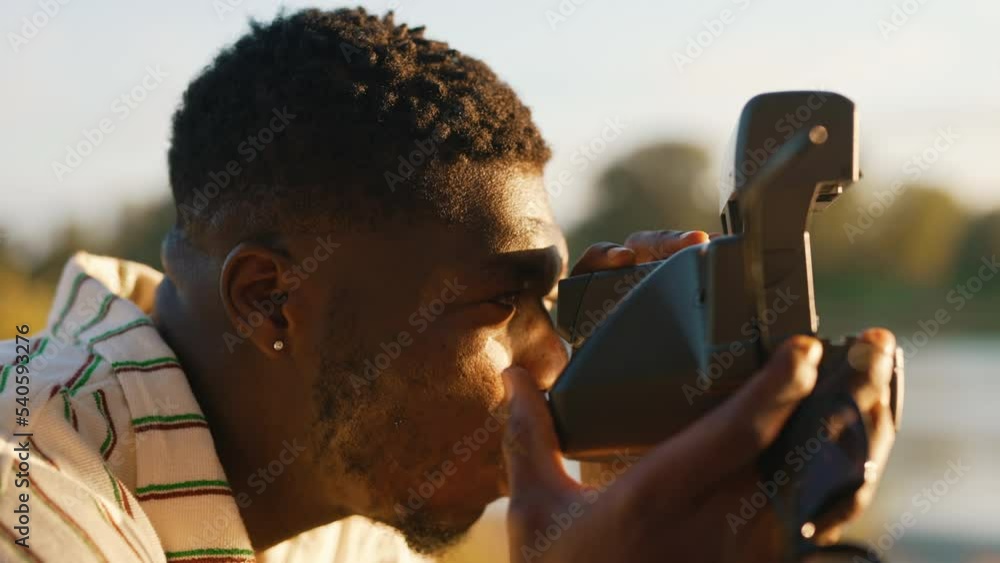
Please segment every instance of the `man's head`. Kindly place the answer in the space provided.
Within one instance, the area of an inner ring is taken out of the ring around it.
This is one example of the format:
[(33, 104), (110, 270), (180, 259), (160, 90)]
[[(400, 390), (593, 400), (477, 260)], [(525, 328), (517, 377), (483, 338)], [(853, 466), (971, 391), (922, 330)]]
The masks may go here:
[[(307, 11), (257, 25), (192, 82), (176, 115), (168, 164), (179, 220), (164, 244), (164, 263), (177, 306), (199, 316), (201, 340), (178, 347), (184, 361), (200, 372), (192, 384), (212, 422), (222, 457), (253, 467), (295, 438), (307, 449), (275, 481), (301, 516), (317, 526), (333, 514), (358, 513), (395, 525), (418, 549), (431, 550), (461, 534), (503, 489), (498, 408), (503, 395), (499, 372), (514, 363), (530, 369), (546, 384), (566, 363), (565, 349), (554, 332), (546, 310), (565, 265), (565, 243), (550, 214), (541, 173), (550, 154), (526, 108), (484, 63), (423, 37), (423, 32), (357, 10)], [(249, 435), (266, 451), (243, 453), (225, 439)], [(229, 475), (235, 490), (261, 494), (251, 476)], [(171, 341), (186, 339), (172, 328)], [(226, 403), (225, 389), (239, 398)]]

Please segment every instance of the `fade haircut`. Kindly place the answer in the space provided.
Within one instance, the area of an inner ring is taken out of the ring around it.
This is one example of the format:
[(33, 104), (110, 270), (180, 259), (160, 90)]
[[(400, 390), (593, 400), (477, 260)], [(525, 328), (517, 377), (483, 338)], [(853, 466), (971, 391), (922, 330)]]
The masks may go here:
[(424, 29), (395, 24), (392, 12), (380, 18), (359, 8), (324, 11), (311, 9), (277, 17), (269, 23), (251, 22), (249, 32), (221, 53), (189, 86), (174, 117), (168, 161), (170, 181), (177, 211), (177, 229), (194, 243), (221, 231), (229, 237), (249, 238), (284, 229), (313, 230), (318, 220), (348, 228), (371, 226), (375, 218), (403, 210), (411, 215), (422, 210), (445, 215), (469, 187), (428, 177), (452, 163), (527, 166), (540, 170), (551, 154), (526, 108), (511, 89), (484, 63), (450, 48), (447, 43), (424, 38)]

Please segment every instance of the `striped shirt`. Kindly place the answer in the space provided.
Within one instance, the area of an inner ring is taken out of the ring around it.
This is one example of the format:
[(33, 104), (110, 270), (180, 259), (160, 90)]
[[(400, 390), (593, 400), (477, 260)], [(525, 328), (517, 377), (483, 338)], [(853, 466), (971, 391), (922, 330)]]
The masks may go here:
[(356, 516), (312, 531), (258, 554), (253, 551), (231, 488), (217, 456), (208, 424), (191, 390), (179, 361), (154, 327), (149, 316), (162, 273), (142, 264), (79, 252), (71, 258), (64, 269), (44, 331), (33, 331), (27, 342), (0, 341), (0, 520), (3, 524), (0, 557), (3, 561), (104, 562), (297, 563), (307, 561), (404, 563), (424, 561), (409, 552), (397, 533)]

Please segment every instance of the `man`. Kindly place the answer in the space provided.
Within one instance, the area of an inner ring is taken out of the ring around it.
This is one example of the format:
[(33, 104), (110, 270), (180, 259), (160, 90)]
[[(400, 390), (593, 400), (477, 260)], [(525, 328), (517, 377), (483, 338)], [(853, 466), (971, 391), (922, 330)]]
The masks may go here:
[[(456, 541), (495, 498), (510, 495), (510, 556), (513, 561), (662, 561), (668, 553), (677, 561), (773, 560), (774, 522), (765, 514), (734, 531), (724, 516), (755, 490), (754, 460), (814, 383), (821, 349), (813, 338), (795, 337), (730, 401), (652, 452), (596, 495), (565, 474), (542, 394), (567, 362), (566, 348), (553, 330), (548, 311), (566, 262), (565, 242), (550, 213), (541, 173), (550, 153), (525, 107), (486, 65), (408, 28), (358, 10), (302, 11), (253, 28), (191, 83), (174, 118), (168, 169), (179, 218), (162, 245), (163, 274), (138, 264), (80, 253), (66, 267), (45, 332), (32, 337), (27, 356), (8, 341), (2, 348), (6, 367), (29, 366), (31, 424), (8, 429), (33, 433), (3, 447), (5, 556), (42, 561), (250, 561), (406, 561), (414, 557), (368, 520), (393, 526), (420, 553), (435, 554)], [(884, 462), (893, 438), (886, 407), (892, 335), (870, 330), (853, 393), (862, 409), (871, 414), (876, 463)], [(577, 273), (660, 258), (707, 239), (706, 233), (643, 232), (621, 245), (593, 245), (574, 267)], [(827, 539), (871, 500), (873, 481), (817, 527)], [(31, 489), (12, 488), (17, 441), (30, 453)], [(536, 545), (536, 534), (571, 509), (574, 517), (550, 546)], [(29, 533), (17, 531), (20, 504), (30, 505)], [(11, 413), (18, 395), (12, 381), (0, 396)], [(16, 545), (30, 535), (30, 551)]]

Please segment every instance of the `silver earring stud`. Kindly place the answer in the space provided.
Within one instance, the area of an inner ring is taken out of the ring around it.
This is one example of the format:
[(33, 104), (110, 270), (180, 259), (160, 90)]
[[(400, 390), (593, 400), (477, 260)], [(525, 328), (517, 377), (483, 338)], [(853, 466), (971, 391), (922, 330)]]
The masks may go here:
[(273, 344), (273, 348), (275, 351), (279, 351), (283, 350), (284, 346), (284, 342), (282, 340), (278, 339), (279, 340), (275, 340)]

